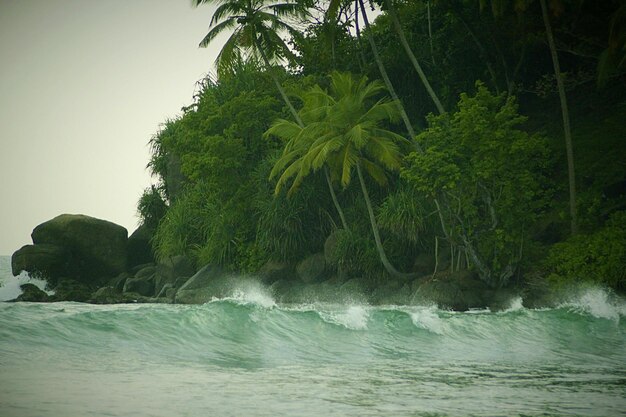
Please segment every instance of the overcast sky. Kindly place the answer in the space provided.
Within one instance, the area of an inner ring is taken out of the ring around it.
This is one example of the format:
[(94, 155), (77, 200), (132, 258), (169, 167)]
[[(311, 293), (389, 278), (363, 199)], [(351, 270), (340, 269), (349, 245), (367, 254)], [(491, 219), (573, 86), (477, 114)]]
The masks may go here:
[(31, 243), (30, 234), (35, 226), (62, 213), (80, 213), (115, 222), (133, 232), (137, 225), (136, 202), (151, 180), (145, 167), (149, 159), (148, 141), (166, 119), (178, 115), (182, 106), (190, 104), (196, 82), (208, 72), (217, 54), (218, 45), (206, 50), (196, 47), (206, 32), (213, 8), (208, 6), (193, 8), (187, 0), (0, 0), (0, 255), (9, 255), (23, 245)]

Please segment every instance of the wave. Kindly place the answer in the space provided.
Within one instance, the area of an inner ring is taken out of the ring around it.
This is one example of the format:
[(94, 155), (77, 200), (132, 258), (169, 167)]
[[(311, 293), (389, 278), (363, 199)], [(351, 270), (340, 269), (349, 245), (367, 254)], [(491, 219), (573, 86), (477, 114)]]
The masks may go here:
[(587, 288), (572, 295), (564, 302), (559, 305), (560, 308), (564, 308), (580, 314), (588, 314), (598, 318), (602, 318), (612, 320), (619, 321), (620, 317), (626, 316), (626, 302), (622, 299), (606, 289), (598, 287)]

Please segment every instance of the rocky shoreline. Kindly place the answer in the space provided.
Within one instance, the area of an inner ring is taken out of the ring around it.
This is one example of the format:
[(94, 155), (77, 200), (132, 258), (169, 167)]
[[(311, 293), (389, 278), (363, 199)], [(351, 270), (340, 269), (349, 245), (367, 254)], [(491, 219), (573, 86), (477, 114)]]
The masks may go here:
[(216, 265), (207, 265), (197, 270), (189, 259), (181, 255), (157, 262), (151, 257), (150, 233), (142, 226), (129, 237), (125, 228), (110, 222), (82, 215), (63, 214), (36, 227), (32, 234), (33, 244), (24, 246), (12, 255), (12, 271), (15, 276), (24, 270), (32, 276), (46, 279), (54, 294), (49, 296), (32, 284), (22, 285), (23, 294), (13, 301), (53, 302), (58, 301), (73, 301), (100, 304), (131, 303), (158, 303), (201, 304), (216, 298), (232, 296), (238, 292), (256, 288), (268, 292), (277, 302), (288, 303), (337, 302), (356, 302), (377, 305), (406, 305), (432, 303), (444, 308), (462, 311), (475, 308), (488, 308), (495, 310), (507, 308), (511, 300), (522, 293), (517, 289), (491, 289), (469, 271), (431, 273), (411, 281), (401, 281), (384, 278), (377, 279), (345, 276), (327, 261), (328, 254), (318, 253), (312, 254), (296, 263), (267, 262), (256, 274), (244, 275), (224, 270)]

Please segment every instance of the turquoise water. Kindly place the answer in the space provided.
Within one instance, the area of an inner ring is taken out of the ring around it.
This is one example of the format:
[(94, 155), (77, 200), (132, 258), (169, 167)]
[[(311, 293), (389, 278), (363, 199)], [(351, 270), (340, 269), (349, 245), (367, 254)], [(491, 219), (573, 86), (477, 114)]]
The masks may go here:
[(98, 306), (75, 303), (0, 303), (0, 416), (467, 416), (570, 415), (619, 416), (626, 410), (626, 309), (623, 301), (610, 299), (603, 290), (589, 290), (557, 309), (526, 310), (514, 299), (509, 310), (497, 313), (486, 311), (454, 313), (431, 306), (303, 305), (277, 305), (263, 289), (236, 292), (232, 297), (197, 306), (167, 305), (122, 305)]

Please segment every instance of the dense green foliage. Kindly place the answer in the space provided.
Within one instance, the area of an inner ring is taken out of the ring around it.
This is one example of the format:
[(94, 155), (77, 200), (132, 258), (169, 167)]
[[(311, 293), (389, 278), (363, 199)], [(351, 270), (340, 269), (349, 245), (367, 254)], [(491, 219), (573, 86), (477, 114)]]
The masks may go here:
[(548, 278), (557, 285), (567, 285), (583, 281), (601, 284), (620, 289), (625, 291), (626, 279), (626, 211), (621, 211), (613, 214), (602, 228), (590, 234), (582, 234), (571, 237), (567, 241), (555, 244), (551, 249), (548, 257), (545, 262), (546, 266), (551, 273)]
[(546, 192), (549, 183), (545, 171), (548, 153), (545, 138), (518, 129), (525, 119), (518, 114), (513, 98), (506, 99), (503, 95), (495, 96), (479, 83), (475, 97), (462, 94), (456, 113), (429, 117), (429, 127), (416, 137), (425, 151), (413, 153), (407, 157), (408, 166), (403, 172), (404, 177), (420, 191), (437, 199), (446, 237), (456, 246), (460, 246), (483, 279), (494, 286), (502, 286), (511, 278), (523, 254), (522, 249), (525, 236), (537, 217), (547, 205)]
[[(159, 183), (143, 194), (137, 207), (144, 223), (156, 230), (152, 244), (158, 259), (185, 253), (199, 266), (211, 262), (235, 270), (256, 271), (269, 260), (294, 263), (310, 254), (324, 251), (329, 265), (345, 277), (385, 276), (406, 279), (399, 271), (430, 275), (436, 270), (471, 270), (493, 288), (522, 282), (525, 271), (545, 271), (546, 283), (590, 281), (624, 290), (626, 264), (624, 222), (626, 172), (623, 116), (625, 87), (622, 57), (623, 1), (550, 2), (550, 17), (570, 106), (578, 192), (579, 234), (570, 237), (568, 201), (568, 173), (559, 98), (539, 2), (485, 2), (460, 0), (372, 2), (383, 11), (371, 25), (364, 25), (358, 1), (293, 1), (282, 4), (258, 0), (231, 0), (219, 3), (202, 46), (212, 43), (219, 32), (233, 33), (219, 55), (218, 77), (201, 80), (193, 102), (176, 118), (166, 121), (151, 141), (153, 156), (149, 166)], [(387, 95), (397, 91), (398, 101)]]

